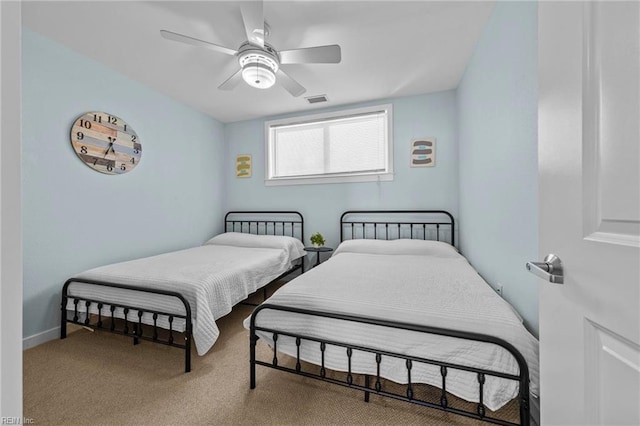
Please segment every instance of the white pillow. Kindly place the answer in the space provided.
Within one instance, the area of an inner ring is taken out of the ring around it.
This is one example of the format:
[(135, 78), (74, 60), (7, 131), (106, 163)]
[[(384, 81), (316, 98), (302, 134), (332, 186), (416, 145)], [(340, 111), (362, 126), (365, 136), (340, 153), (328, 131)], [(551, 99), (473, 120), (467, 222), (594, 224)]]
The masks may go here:
[(334, 253), (334, 256), (340, 253), (358, 253), (375, 254), (398, 255), (424, 255), (442, 257), (458, 257), (460, 256), (455, 248), (449, 244), (444, 242), (427, 240), (407, 239), (386, 240), (364, 239), (345, 240), (340, 244)]
[(295, 238), (287, 236), (265, 235), (258, 235), (246, 233), (234, 232), (228, 232), (215, 236), (203, 244), (206, 245), (220, 245), (240, 247), (261, 248), (268, 248), (281, 249), (285, 251), (290, 261), (306, 255), (304, 250), (304, 246), (301, 241)]

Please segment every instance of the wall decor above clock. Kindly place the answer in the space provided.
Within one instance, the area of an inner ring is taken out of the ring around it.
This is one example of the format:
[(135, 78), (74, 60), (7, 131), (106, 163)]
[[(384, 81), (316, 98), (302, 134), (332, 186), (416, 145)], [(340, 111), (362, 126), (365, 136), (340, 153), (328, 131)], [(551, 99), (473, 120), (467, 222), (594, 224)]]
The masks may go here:
[(107, 174), (122, 174), (133, 170), (140, 162), (142, 151), (142, 146), (135, 131), (121, 118), (105, 112), (87, 112), (76, 119), (71, 130), (71, 144), (78, 157), (88, 166), (97, 171)]

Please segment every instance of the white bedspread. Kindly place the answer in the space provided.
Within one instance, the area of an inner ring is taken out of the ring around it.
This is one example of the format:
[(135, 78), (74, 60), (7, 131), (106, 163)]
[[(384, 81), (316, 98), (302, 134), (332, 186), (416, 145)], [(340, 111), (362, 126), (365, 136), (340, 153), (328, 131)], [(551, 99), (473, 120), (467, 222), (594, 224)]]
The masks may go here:
[[(345, 313), (376, 318), (493, 335), (510, 342), (523, 354), (529, 366), (532, 392), (538, 393), (538, 342), (525, 328), (511, 306), (494, 292), (461, 255), (446, 256), (386, 255), (343, 252), (280, 288), (266, 303), (339, 313)], [(256, 325), (359, 345), (517, 374), (519, 368), (514, 358), (503, 348), (490, 344), (322, 318), (263, 309), (258, 315)], [(517, 395), (518, 382), (486, 376), (484, 403), (490, 410), (498, 409)], [(478, 401), (478, 385), (476, 374), (449, 369), (446, 390), (473, 403)], [(404, 360), (383, 356), (380, 375), (397, 383), (407, 383), (407, 370)], [(415, 362), (411, 374), (412, 382), (441, 386), (441, 378), (439, 368)], [(347, 372), (346, 350), (328, 345), (325, 355), (325, 367)], [(376, 375), (374, 355), (354, 350), (352, 372)], [(302, 342), (301, 359), (320, 365), (319, 343)], [(296, 351), (293, 339), (281, 335), (277, 342), (278, 351), (294, 356)], [(260, 338), (272, 345), (271, 333), (259, 333)], [(243, 323), (249, 329), (249, 317)]]
[[(254, 248), (214, 245), (205, 245), (197, 247), (140, 259), (100, 267), (83, 272), (75, 277), (180, 292), (190, 304), (193, 320), (193, 335), (198, 354), (202, 355), (208, 351), (218, 338), (219, 332), (215, 320), (229, 313), (234, 305), (243, 300), (250, 294), (267, 284), (292, 266), (285, 250), (270, 248)], [(69, 286), (69, 295), (83, 297), (176, 314), (184, 314), (183, 304), (175, 298), (128, 290), (74, 283)], [(173, 330), (184, 330), (184, 320), (176, 319), (173, 324)], [(128, 320), (138, 321), (137, 311), (131, 310), (128, 315)], [(146, 313), (143, 317), (143, 323), (153, 324), (152, 316)], [(158, 326), (169, 328), (168, 321), (158, 318)], [(66, 306), (69, 311), (75, 309), (71, 298)], [(111, 315), (106, 306), (101, 312), (104, 317)], [(116, 317), (124, 318), (123, 310), (117, 309)], [(90, 307), (90, 312), (98, 314), (95, 304)], [(78, 304), (78, 312), (84, 312), (84, 305)]]

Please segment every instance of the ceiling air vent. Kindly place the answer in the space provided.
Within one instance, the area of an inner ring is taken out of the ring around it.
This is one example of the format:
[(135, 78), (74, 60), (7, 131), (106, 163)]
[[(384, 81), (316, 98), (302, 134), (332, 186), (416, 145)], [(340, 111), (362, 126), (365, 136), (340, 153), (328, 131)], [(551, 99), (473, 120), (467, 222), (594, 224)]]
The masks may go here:
[(304, 98), (311, 104), (319, 103), (323, 102), (327, 102), (328, 100), (326, 96), (327, 95), (319, 95), (315, 96), (312, 96)]

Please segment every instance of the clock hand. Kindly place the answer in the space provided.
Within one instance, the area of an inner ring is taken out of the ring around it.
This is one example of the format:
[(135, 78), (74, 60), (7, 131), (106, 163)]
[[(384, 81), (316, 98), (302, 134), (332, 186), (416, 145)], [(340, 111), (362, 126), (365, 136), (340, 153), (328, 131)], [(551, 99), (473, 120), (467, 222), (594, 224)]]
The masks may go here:
[(107, 150), (108, 153), (109, 149), (113, 152), (114, 156), (116, 153), (116, 152), (113, 146), (116, 140), (116, 138), (108, 137), (110, 144), (109, 143), (109, 148)]
[(113, 148), (113, 142), (110, 142), (108, 147), (103, 157), (104, 158), (105, 158), (107, 154), (108, 154), (110, 150), (113, 150), (113, 151), (115, 155), (115, 149), (114, 151)]

